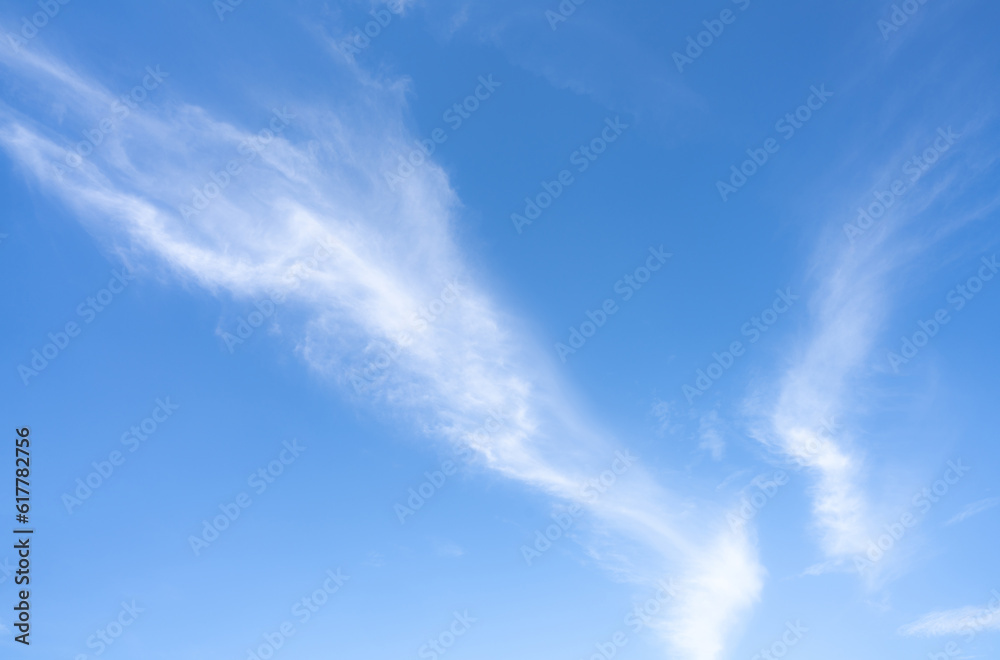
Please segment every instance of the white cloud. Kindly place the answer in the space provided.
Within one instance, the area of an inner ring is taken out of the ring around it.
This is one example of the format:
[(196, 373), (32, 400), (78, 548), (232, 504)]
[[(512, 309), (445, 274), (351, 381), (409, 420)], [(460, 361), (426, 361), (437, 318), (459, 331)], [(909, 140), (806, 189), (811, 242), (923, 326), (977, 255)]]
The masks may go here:
[(1000, 504), (1000, 497), (994, 497), (980, 500), (969, 504), (960, 512), (946, 522), (946, 526), (962, 522), (967, 519), (992, 508)]
[[(599, 535), (615, 537), (624, 549), (640, 548), (627, 563), (627, 579), (654, 582), (668, 572), (679, 575), (677, 608), (659, 627), (670, 644), (695, 660), (718, 659), (733, 626), (757, 599), (764, 578), (752, 539), (722, 525), (724, 512), (704, 502), (694, 523), (684, 513), (689, 507), (637, 465), (595, 504), (582, 496), (580, 485), (607, 469), (618, 446), (567, 398), (549, 356), (513, 330), (519, 326), (478, 285), (451, 234), (457, 200), (441, 168), (427, 162), (393, 191), (382, 175), (413, 142), (403, 124), (402, 84), (359, 75), (338, 92), (352, 103), (332, 108), (290, 107), (294, 120), (214, 196), (206, 188), (229, 161), (240, 158), (238, 147), (268, 125), (269, 111), (260, 112), (260, 125), (248, 131), (192, 105), (162, 102), (162, 110), (141, 107), (128, 118), (128, 130), (112, 131), (78, 168), (58, 169), (83, 128), (105, 115), (114, 94), (57, 61), (37, 55), (3, 53), (0, 61), (7, 75), (33, 87), (32, 96), (18, 101), (26, 110), (0, 104), (0, 144), (26, 172), (75, 211), (94, 235), (138, 269), (164, 269), (177, 278), (251, 302), (280, 289), (299, 324), (283, 320), (282, 333), (299, 337), (298, 350), (305, 362), (353, 396), (349, 376), (407, 332), (410, 338), (380, 374), (367, 401), (408, 415), (427, 437), (474, 448), (483, 465), (562, 500), (583, 502), (593, 510)], [(433, 322), (414, 330), (414, 315), (455, 279), (463, 291)], [(284, 278), (289, 269), (307, 258), (322, 243), (332, 254), (307, 266), (297, 285)], [(48, 107), (57, 99), (67, 107), (59, 126), (45, 125), (36, 104)], [(180, 205), (192, 205), (193, 187), (214, 198), (195, 214), (179, 212)], [(502, 410), (502, 426), (483, 432), (483, 423)]]
[[(860, 573), (870, 589), (904, 572), (915, 551), (901, 544), (873, 563), (867, 551), (897, 516), (917, 485), (904, 485), (895, 478), (908, 456), (869, 457), (867, 449), (853, 436), (850, 426), (875, 411), (893, 409), (888, 398), (914, 383), (886, 385), (878, 379), (889, 372), (882, 350), (898, 340), (886, 332), (895, 324), (892, 315), (920, 286), (912, 278), (940, 267), (942, 243), (987, 217), (997, 204), (997, 197), (970, 206), (966, 194), (985, 178), (968, 172), (991, 172), (992, 154), (986, 165), (971, 167), (962, 160), (979, 149), (972, 137), (987, 120), (982, 117), (960, 129), (963, 152), (955, 147), (886, 211), (880, 220), (859, 236), (847, 239), (844, 224), (856, 222), (858, 206), (872, 203), (872, 189), (859, 187), (844, 194), (813, 190), (809, 206), (849, 209), (824, 220), (815, 251), (806, 263), (805, 274), (813, 289), (806, 304), (810, 323), (802, 336), (787, 343), (783, 359), (787, 364), (775, 380), (775, 392), (756, 393), (747, 406), (753, 420), (766, 420), (752, 434), (768, 448), (804, 468), (813, 480), (810, 490), (813, 521), (823, 555), (804, 575), (844, 572)], [(898, 149), (858, 178), (883, 187), (899, 175), (902, 165), (926, 148), (937, 128), (923, 125), (910, 130)], [(848, 154), (833, 173), (853, 181), (859, 164), (870, 160), (861, 148)], [(966, 258), (965, 250), (948, 248), (949, 260)], [(851, 417), (850, 425), (836, 426), (823, 420)]]
[(725, 452), (725, 445), (720, 432), (721, 423), (717, 411), (711, 411), (701, 417), (699, 424), (699, 448), (709, 452), (714, 460), (720, 460), (723, 456)]
[(731, 534), (721, 534), (715, 544), (704, 549), (703, 556), (688, 569), (689, 577), (680, 583), (686, 594), (684, 598), (677, 602), (671, 613), (672, 617), (657, 628), (666, 633), (684, 658), (703, 660), (722, 657), (727, 641), (719, 632), (731, 630), (742, 619), (742, 614), (758, 600), (765, 576), (764, 568), (746, 550), (751, 544), (744, 528)]
[(908, 636), (918, 636), (929, 637), (977, 633), (983, 631), (1000, 630), (1000, 595), (994, 590), (994, 600), (985, 608), (979, 608), (970, 606), (944, 611), (930, 613), (911, 623), (900, 627), (898, 633)]
[[(939, 182), (912, 189), (882, 217), (878, 226), (849, 242), (841, 228), (854, 220), (854, 213), (832, 219), (808, 268), (808, 277), (817, 284), (807, 302), (811, 323), (803, 338), (792, 344), (785, 354), (788, 365), (777, 380), (777, 391), (770, 402), (753, 401), (751, 415), (765, 417), (764, 428), (753, 431), (758, 440), (809, 471), (815, 477), (811, 492), (814, 520), (827, 561), (808, 569), (814, 571), (840, 570), (843, 560), (863, 554), (892, 507), (871, 492), (868, 479), (870, 467), (863, 447), (856, 443), (846, 428), (833, 428), (825, 421), (857, 409), (855, 393), (858, 380), (879, 373), (871, 361), (876, 341), (880, 339), (893, 308), (892, 293), (897, 290), (901, 273), (946, 233), (959, 229), (961, 222), (933, 236), (910, 236), (901, 231), (901, 225), (931, 208), (936, 199), (956, 191), (949, 189), (955, 178), (945, 169)], [(885, 161), (890, 165), (872, 170), (871, 179), (878, 181), (913, 154), (909, 143)], [(864, 200), (871, 192), (861, 192), (857, 197)]]
[(809, 566), (800, 573), (797, 577), (810, 576), (817, 576), (837, 572), (847, 572), (854, 569), (847, 565), (843, 559), (838, 558), (814, 564)]
[(455, 543), (450, 541), (437, 541), (434, 546), (436, 554), (443, 557), (458, 558), (464, 556), (465, 551), (462, 547)]

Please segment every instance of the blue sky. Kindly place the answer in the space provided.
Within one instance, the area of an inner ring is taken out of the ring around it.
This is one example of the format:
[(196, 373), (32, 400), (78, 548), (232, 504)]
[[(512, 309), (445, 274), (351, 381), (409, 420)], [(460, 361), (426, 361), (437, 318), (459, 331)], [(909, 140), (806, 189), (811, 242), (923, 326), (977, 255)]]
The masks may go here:
[[(512, 2), (74, 2), (7, 2), (0, 11), (0, 251), (4, 293), (2, 412), (8, 430), (29, 425), (32, 436), (32, 651), (15, 642), (10, 616), (0, 621), (2, 657), (65, 658), (499, 658), (994, 658), (1000, 642), (997, 473), (998, 169), (996, 6), (984, 0), (770, 4), (751, 0), (684, 3)], [(0, 550), (1, 602), (14, 604), (13, 549)]]

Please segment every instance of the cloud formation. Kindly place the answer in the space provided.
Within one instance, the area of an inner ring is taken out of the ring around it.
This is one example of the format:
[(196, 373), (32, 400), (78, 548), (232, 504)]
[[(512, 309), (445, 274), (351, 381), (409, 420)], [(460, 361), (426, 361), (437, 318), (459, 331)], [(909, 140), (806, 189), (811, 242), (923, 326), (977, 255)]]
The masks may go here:
[(959, 523), (971, 517), (988, 510), (1000, 504), (1000, 498), (995, 497), (979, 500), (969, 504), (960, 512), (946, 522), (946, 525), (951, 525)]
[(1000, 593), (993, 590), (994, 599), (984, 608), (970, 606), (944, 611), (930, 613), (911, 623), (900, 627), (898, 633), (908, 636), (934, 637), (963, 634), (968, 635), (973, 634), (986, 630), (1000, 630)]
[[(596, 535), (614, 539), (625, 559), (608, 560), (626, 580), (648, 583), (673, 575), (679, 590), (673, 609), (656, 627), (671, 646), (686, 657), (702, 660), (718, 659), (732, 630), (759, 596), (764, 577), (750, 533), (724, 525), (724, 507), (705, 501), (695, 522), (685, 514), (691, 508), (639, 464), (595, 502), (581, 495), (581, 486), (606, 470), (619, 447), (571, 398), (548, 357), (482, 289), (452, 235), (458, 201), (442, 169), (429, 161), (392, 190), (382, 176), (401, 153), (411, 152), (413, 137), (405, 128), (402, 81), (374, 79), (350, 63), (340, 97), (351, 101), (324, 108), (300, 104), (261, 109), (252, 130), (171, 97), (168, 83), (156, 103), (137, 104), (113, 131), (100, 127), (119, 96), (56, 59), (35, 53), (3, 51), (0, 61), (4, 77), (21, 82), (26, 91), (12, 103), (0, 105), (0, 143), (26, 174), (72, 209), (95, 236), (138, 271), (164, 270), (177, 279), (247, 302), (279, 298), (287, 310), (298, 353), (309, 367), (338, 384), (345, 396), (407, 417), (429, 439), (472, 448), (483, 466), (563, 501), (583, 504), (592, 511)], [(79, 163), (67, 165), (81, 135), (97, 126), (104, 136)], [(368, 368), (367, 387), (358, 390), (354, 378)], [(59, 104), (58, 117), (46, 110)], [(493, 416), (500, 425), (484, 425)]]

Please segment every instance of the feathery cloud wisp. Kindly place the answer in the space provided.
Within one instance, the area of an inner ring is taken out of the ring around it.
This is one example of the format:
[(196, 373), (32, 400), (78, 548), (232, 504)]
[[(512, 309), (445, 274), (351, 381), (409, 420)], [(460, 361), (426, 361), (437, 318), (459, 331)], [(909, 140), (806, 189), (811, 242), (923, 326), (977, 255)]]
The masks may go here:
[[(193, 105), (171, 103), (135, 109), (128, 118), (129, 131), (112, 131), (78, 165), (66, 168), (71, 132), (100, 121), (115, 95), (56, 60), (37, 54), (3, 52), (0, 63), (7, 75), (31, 84), (32, 96), (18, 101), (36, 111), (28, 113), (0, 104), (0, 144), (33, 177), (75, 211), (90, 230), (140, 269), (165, 268), (178, 278), (249, 301), (280, 292), (299, 321), (297, 350), (307, 364), (351, 393), (351, 374), (388, 346), (399, 350), (365, 395), (404, 412), (430, 437), (473, 448), (483, 465), (556, 498), (588, 505), (603, 532), (644, 548), (646, 560), (628, 565), (629, 579), (654, 582), (669, 571), (677, 576), (678, 598), (670, 615), (657, 628), (685, 658), (718, 659), (728, 634), (758, 597), (764, 576), (746, 530), (734, 532), (723, 524), (723, 510), (706, 501), (700, 523), (684, 519), (679, 499), (638, 465), (595, 502), (583, 496), (580, 486), (607, 469), (617, 447), (568, 399), (550, 362), (478, 285), (450, 231), (458, 202), (443, 171), (429, 161), (393, 189), (382, 176), (413, 143), (403, 121), (402, 85), (395, 81), (374, 81), (351, 64), (343, 95), (352, 101), (333, 110), (299, 106), (262, 114), (260, 130), (246, 131)], [(457, 282), (458, 294), (434, 321), (412, 331), (416, 311), (439, 296), (448, 282)], [(58, 100), (66, 107), (58, 126), (39, 123), (37, 107)], [(481, 426), (498, 411), (503, 424), (487, 433)], [(328, 256), (309, 259), (319, 245)], [(273, 116), (287, 122), (278, 132)]]
[(985, 608), (970, 606), (944, 611), (930, 613), (911, 623), (900, 627), (898, 633), (908, 636), (916, 636), (931, 637), (975, 633), (986, 630), (1000, 630), (1000, 595), (994, 590), (994, 600)]
[(971, 517), (988, 510), (1000, 504), (1000, 498), (994, 497), (980, 500), (969, 504), (960, 512), (946, 522), (948, 526), (962, 522)]

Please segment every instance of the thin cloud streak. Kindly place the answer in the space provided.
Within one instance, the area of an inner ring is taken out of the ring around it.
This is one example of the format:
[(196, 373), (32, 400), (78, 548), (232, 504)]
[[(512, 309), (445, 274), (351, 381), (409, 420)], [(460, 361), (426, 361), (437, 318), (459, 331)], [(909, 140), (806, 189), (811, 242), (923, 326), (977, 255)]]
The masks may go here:
[(936, 637), (963, 634), (967, 635), (986, 630), (1000, 630), (1000, 593), (993, 590), (994, 600), (985, 608), (970, 606), (949, 610), (930, 613), (911, 623), (900, 627), (899, 634), (907, 636)]
[(1000, 497), (994, 497), (980, 500), (967, 505), (963, 510), (945, 523), (948, 526), (962, 522), (967, 519), (993, 508), (1000, 504)]

